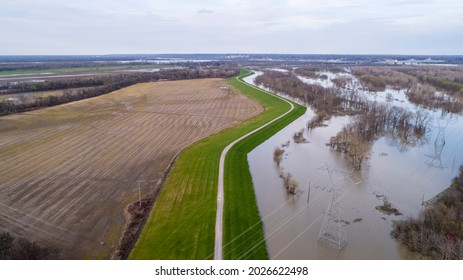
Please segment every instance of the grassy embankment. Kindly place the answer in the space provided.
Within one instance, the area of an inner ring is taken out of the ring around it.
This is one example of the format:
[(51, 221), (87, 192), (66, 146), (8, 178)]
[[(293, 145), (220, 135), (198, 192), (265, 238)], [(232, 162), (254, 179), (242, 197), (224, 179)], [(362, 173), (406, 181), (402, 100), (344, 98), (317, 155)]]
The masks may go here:
[(164, 66), (159, 64), (145, 64), (141, 65), (130, 65), (110, 66), (88, 67), (83, 67), (61, 68), (48, 69), (28, 70), (14, 70), (0, 71), (0, 75), (18, 75), (33, 74), (56, 73), (79, 72), (88, 72), (93, 71), (97, 72), (101, 71), (120, 70), (128, 70), (145, 69), (149, 69), (160, 68)]
[[(207, 138), (183, 151), (177, 160), (156, 202), (138, 241), (129, 258), (134, 259), (213, 259), (214, 245), (217, 189), (219, 158), (222, 151), (229, 143), (288, 111), (291, 107), (286, 102), (240, 82), (231, 77), (227, 82), (238, 89), (247, 96), (257, 101), (265, 108), (264, 112), (239, 125)], [(224, 259), (244, 258), (249, 259), (264, 259), (268, 257), (265, 244), (262, 226), (255, 199), (254, 191), (247, 161), (248, 152), (303, 114), (306, 108), (295, 103), (295, 109), (289, 114), (235, 145), (228, 153), (225, 166), (224, 245)], [(240, 77), (250, 75), (249, 71), (242, 71)], [(249, 248), (253, 248), (247, 255), (240, 255)]]

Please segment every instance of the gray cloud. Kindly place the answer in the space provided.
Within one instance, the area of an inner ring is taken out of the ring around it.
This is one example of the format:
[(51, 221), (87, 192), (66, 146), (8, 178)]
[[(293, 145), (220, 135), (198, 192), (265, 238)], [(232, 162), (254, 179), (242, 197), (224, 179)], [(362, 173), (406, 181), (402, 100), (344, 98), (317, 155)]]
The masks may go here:
[(202, 10), (198, 10), (197, 13), (200, 14), (207, 14), (214, 13), (214, 11), (209, 9), (200, 9)]
[(424, 1), (406, 0), (333, 0), (329, 1), (309, 0), (210, 0), (196, 1), (180, 0), (176, 1), (158, 0), (87, 0), (73, 1), (47, 0), (0, 1), (0, 37), (4, 43), (0, 45), (0, 54), (93, 54), (116, 53), (204, 53), (208, 52), (315, 53), (383, 53), (438, 54), (463, 54), (463, 47), (459, 41), (463, 34), (463, 3), (459, 0)]

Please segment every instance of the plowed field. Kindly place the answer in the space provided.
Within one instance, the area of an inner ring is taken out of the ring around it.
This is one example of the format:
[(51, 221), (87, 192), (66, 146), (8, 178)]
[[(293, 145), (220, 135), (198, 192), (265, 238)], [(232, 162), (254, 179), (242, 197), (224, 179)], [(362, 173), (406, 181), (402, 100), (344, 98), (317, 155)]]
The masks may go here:
[(102, 96), (55, 107), (0, 118), (0, 229), (34, 240), (41, 244), (57, 248), (62, 252), (65, 258), (109, 258), (118, 242), (125, 223), (123, 211), (128, 204), (138, 199), (138, 180), (140, 180), (141, 194), (147, 193), (177, 153), (190, 144), (262, 112), (261, 107), (229, 86), (221, 79), (204, 79), (169, 82), (146, 83), (136, 85)]

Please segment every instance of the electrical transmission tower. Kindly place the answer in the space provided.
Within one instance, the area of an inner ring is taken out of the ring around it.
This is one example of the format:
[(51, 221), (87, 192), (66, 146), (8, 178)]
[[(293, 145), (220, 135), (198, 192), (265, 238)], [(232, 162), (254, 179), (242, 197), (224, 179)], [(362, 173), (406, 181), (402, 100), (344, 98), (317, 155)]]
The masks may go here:
[(425, 163), (429, 166), (441, 169), (441, 170), (447, 167), (447, 166), (442, 163), (441, 156), (443, 149), (445, 145), (445, 131), (447, 127), (448, 123), (448, 121), (446, 125), (442, 125), (439, 120), (438, 123), (438, 128), (439, 130), (436, 138), (434, 144), (434, 155), (424, 155), (429, 158)]
[(328, 208), (325, 212), (322, 226), (319, 234), (318, 241), (321, 244), (326, 246), (337, 250), (341, 250), (347, 243), (347, 230), (345, 221), (341, 218), (342, 201), (342, 197), (340, 193), (341, 190), (334, 184), (332, 178), (332, 174), (333, 170), (326, 165), (326, 169), (328, 173), (331, 185), (330, 189), (332, 193), (332, 197)]

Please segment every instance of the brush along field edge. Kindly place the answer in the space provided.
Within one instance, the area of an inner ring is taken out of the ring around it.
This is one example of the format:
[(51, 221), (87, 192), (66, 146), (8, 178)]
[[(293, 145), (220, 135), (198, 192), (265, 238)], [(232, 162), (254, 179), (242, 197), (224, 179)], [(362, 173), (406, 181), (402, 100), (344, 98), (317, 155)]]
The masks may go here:
[[(242, 70), (238, 80), (234, 78), (227, 79), (228, 83), (239, 90), (248, 97), (257, 101), (265, 108), (264, 112), (232, 128), (225, 130), (207, 138), (183, 151), (171, 171), (136, 244), (129, 257), (131, 259), (214, 259), (215, 230), (217, 199), (217, 187), (220, 157), (225, 147), (235, 140), (287, 112), (291, 105), (273, 95), (248, 85), (241, 81), (244, 77), (253, 74), (248, 71)], [(254, 190), (247, 160), (247, 153), (303, 114), (307, 108), (293, 103), (295, 109), (273, 123), (234, 145), (225, 158), (224, 175), (224, 197), (227, 199), (224, 204), (223, 247), (223, 259), (245, 258), (250, 259), (264, 259), (268, 258), (261, 221), (255, 198)]]

